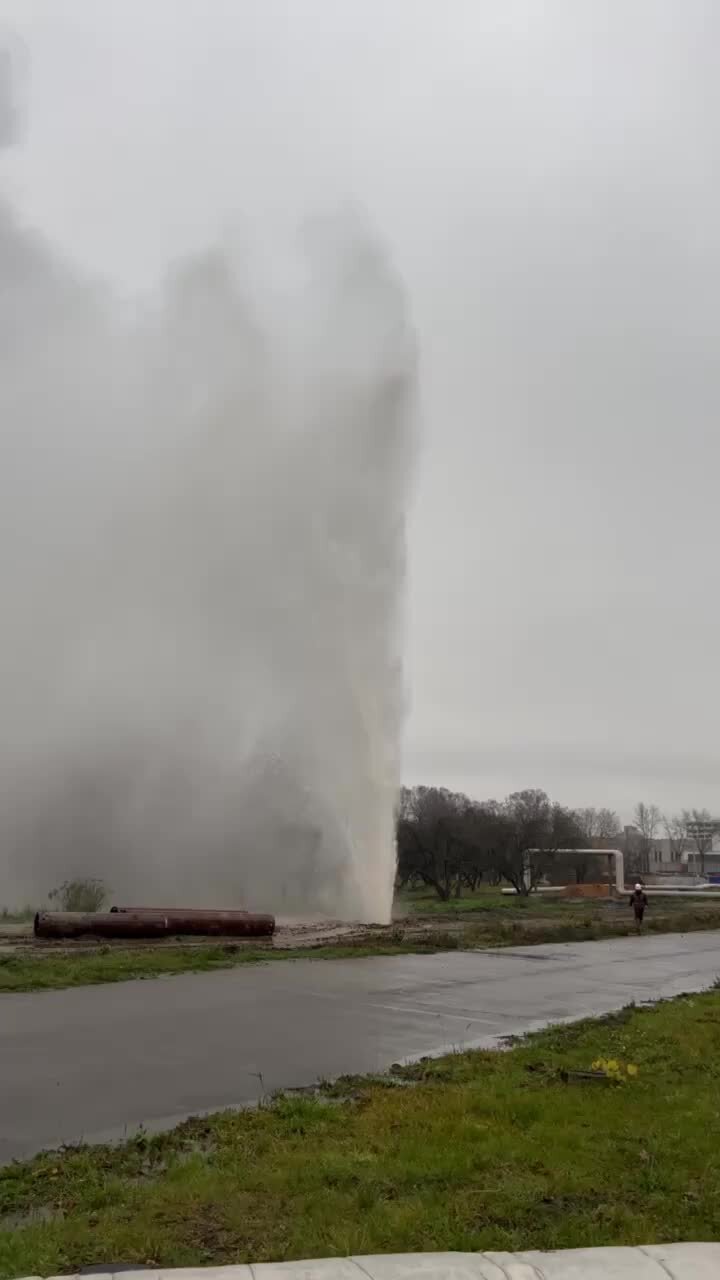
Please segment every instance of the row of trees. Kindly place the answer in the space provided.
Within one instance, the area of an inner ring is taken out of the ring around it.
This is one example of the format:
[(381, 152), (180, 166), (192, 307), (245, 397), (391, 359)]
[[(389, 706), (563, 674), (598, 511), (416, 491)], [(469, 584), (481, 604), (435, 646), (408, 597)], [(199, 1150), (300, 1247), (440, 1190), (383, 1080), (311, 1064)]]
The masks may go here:
[(631, 876), (648, 869), (648, 858), (661, 829), (666, 830), (674, 856), (678, 857), (693, 844), (703, 859), (713, 840), (708, 834), (709, 813), (691, 810), (666, 818), (655, 805), (637, 804), (632, 827), (624, 830), (616, 813), (606, 808), (569, 809), (551, 800), (543, 790), (526, 790), (514, 793), (502, 801), (476, 801), (463, 794), (438, 787), (417, 786), (402, 789), (397, 818), (398, 884), (423, 883), (433, 889), (442, 900), (461, 896), (464, 890), (474, 890), (482, 879), (497, 884), (503, 879), (525, 896), (547, 875), (582, 882), (603, 874), (607, 863), (592, 850), (613, 846), (625, 848), (627, 874)]
[[(557, 868), (561, 859), (560, 850), (585, 848), (594, 835), (611, 835), (620, 828), (616, 815), (602, 810), (572, 811), (549, 799), (543, 790), (527, 790), (515, 793), (503, 801), (475, 801), (463, 794), (436, 787), (416, 786), (401, 791), (397, 828), (398, 874), (400, 885), (419, 881), (433, 888), (442, 900), (461, 895), (464, 888), (473, 890), (482, 878), (498, 883), (503, 878), (523, 894), (529, 893), (552, 865)], [(581, 880), (586, 878), (593, 854), (573, 855), (570, 874)]]
[(707, 809), (684, 809), (675, 815), (664, 815), (657, 805), (641, 802), (636, 805), (633, 816), (634, 829), (629, 833), (629, 852), (638, 856), (645, 863), (659, 838), (660, 833), (664, 831), (672, 860), (679, 860), (685, 852), (692, 854), (704, 874), (706, 856), (712, 848), (713, 838), (712, 817)]

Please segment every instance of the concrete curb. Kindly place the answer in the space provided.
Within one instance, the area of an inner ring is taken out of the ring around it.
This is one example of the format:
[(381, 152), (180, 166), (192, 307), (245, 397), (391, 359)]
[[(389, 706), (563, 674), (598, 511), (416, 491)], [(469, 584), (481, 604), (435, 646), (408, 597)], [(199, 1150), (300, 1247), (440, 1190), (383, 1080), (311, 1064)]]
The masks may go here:
[[(519, 1253), (439, 1253), (380, 1255), (220, 1267), (144, 1270), (135, 1271), (110, 1265), (106, 1272), (93, 1272), (95, 1280), (111, 1280), (115, 1276), (130, 1280), (171, 1277), (175, 1280), (579, 1280), (720, 1280), (720, 1243), (682, 1243), (655, 1246), (581, 1249), (548, 1253), (533, 1252)], [(55, 1277), (51, 1280), (80, 1280), (76, 1277)], [(37, 1277), (27, 1277), (23, 1280), (41, 1280)]]

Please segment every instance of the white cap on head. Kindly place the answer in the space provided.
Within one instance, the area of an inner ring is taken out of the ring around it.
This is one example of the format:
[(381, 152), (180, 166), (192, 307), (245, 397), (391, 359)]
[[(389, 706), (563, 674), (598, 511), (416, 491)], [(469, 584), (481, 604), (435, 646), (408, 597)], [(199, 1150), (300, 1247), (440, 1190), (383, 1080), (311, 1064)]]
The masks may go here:
[(640, 891), (642, 890), (642, 886), (639, 882), (635, 884), (635, 889), (636, 891)]

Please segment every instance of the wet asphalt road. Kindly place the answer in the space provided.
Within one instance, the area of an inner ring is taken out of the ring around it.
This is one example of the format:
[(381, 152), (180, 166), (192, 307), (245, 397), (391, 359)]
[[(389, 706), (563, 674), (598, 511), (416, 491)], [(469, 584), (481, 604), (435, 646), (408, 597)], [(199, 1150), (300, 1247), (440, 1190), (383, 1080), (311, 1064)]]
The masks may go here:
[(476, 1044), (494, 1044), (498, 1038), (556, 1022), (708, 987), (720, 973), (720, 933), (702, 932), (573, 944), (361, 960), (281, 962), (226, 971), (23, 995), (0, 995), (0, 1162), (25, 1157), (46, 1146), (119, 1137), (141, 1124), (160, 1128), (194, 1112), (250, 1102), (279, 1087), (304, 1086), (345, 1073), (381, 1071), (400, 1059)]

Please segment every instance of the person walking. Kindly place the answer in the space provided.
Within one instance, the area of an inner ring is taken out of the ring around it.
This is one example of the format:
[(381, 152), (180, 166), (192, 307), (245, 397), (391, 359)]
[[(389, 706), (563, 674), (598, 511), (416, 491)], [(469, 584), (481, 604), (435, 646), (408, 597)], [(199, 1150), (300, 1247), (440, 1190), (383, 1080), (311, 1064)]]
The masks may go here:
[(645, 910), (648, 904), (648, 900), (641, 883), (636, 883), (632, 894), (630, 898), (630, 905), (633, 909), (635, 921), (638, 931), (641, 932)]

